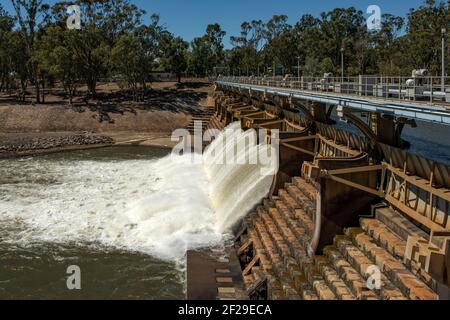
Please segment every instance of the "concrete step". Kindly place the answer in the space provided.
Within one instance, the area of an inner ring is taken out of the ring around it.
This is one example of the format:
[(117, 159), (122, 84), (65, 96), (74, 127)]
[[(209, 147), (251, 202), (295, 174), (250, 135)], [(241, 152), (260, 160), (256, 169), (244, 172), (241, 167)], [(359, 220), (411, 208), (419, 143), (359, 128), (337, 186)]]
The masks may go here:
[(318, 295), (317, 294), (315, 290), (311, 289), (305, 289), (307, 290), (303, 290), (301, 297), (302, 300), (309, 301), (316, 301), (320, 300)]
[(427, 286), (424, 282), (419, 279), (400, 261), (393, 256), (385, 249), (377, 245), (376, 241), (365, 233), (360, 233), (358, 234), (354, 234), (352, 239), (355, 245), (371, 259), (389, 279), (395, 286), (399, 288), (406, 297), (413, 300), (436, 300), (437, 296), (435, 292)]
[(368, 288), (366, 283), (360, 274), (343, 256), (335, 246), (329, 246), (324, 249), (324, 253), (332, 267), (350, 290), (356, 299), (361, 300), (379, 300), (377, 294)]
[(252, 240), (255, 253), (255, 255), (259, 256), (260, 260), (260, 265), (262, 266), (263, 270), (266, 274), (268, 274), (272, 272), (272, 266), (271, 262), (267, 256), (266, 251), (264, 248), (260, 238), (259, 237), (256, 231), (252, 230), (249, 231), (249, 236)]
[(293, 258), (295, 251), (305, 250), (302, 245), (297, 238), (280, 213), (277, 208), (270, 208), (268, 211), (269, 215), (272, 219), (277, 227), (280, 233), (290, 250), (290, 254)]
[[(339, 250), (344, 257), (359, 273), (366, 282), (371, 276), (373, 271), (370, 269), (376, 264), (371, 260), (360, 250), (354, 245), (350, 238), (341, 237), (336, 240), (335, 245)], [(373, 290), (381, 299), (386, 300), (406, 300), (406, 298), (398, 288), (392, 284), (392, 283), (385, 275), (381, 273), (380, 278), (380, 282), (381, 286), (379, 289), (375, 288)]]
[(336, 300), (337, 298), (331, 289), (327, 284), (314, 263), (310, 263), (303, 266), (305, 275), (309, 284), (315, 291), (320, 300)]
[(283, 260), (281, 256), (278, 252), (278, 250), (274, 242), (266, 229), (263, 222), (256, 220), (255, 223), (255, 228), (257, 232), (258, 236), (261, 240), (262, 247), (268, 258), (269, 259), (273, 269), (283, 269), (282, 262), (283, 264)]
[(421, 237), (429, 241), (429, 235), (425, 232), (419, 228), (406, 218), (400, 213), (395, 211), (393, 208), (388, 207), (384, 208), (380, 208), (376, 210), (376, 219), (384, 224), (397, 235), (401, 239), (406, 242), (409, 236)]
[(314, 290), (316, 291), (317, 295), (319, 298), (319, 300), (337, 300), (337, 298), (335, 294), (333, 292), (328, 286), (324, 280), (321, 281), (315, 281), (313, 285)]
[[(283, 260), (282, 266), (279, 266), (274, 274), (279, 278), (285, 278), (285, 283), (289, 282), (290, 288), (295, 290), (299, 294), (301, 286), (306, 282), (306, 278), (303, 272), (302, 267), (299, 263), (303, 263), (311, 261), (307, 255), (305, 249), (281, 215), (277, 208), (270, 208), (267, 212), (264, 207), (261, 206), (257, 209), (259, 218), (264, 224), (269, 234), (277, 254), (281, 255)], [(284, 293), (287, 298), (301, 298), (292, 293), (285, 290)], [(269, 253), (267, 255), (273, 255), (275, 254)], [(274, 249), (267, 249), (270, 251)]]
[(307, 244), (309, 243), (311, 239), (310, 234), (312, 234), (312, 230), (310, 230), (310, 224), (301, 220), (293, 213), (286, 206), (283, 201), (278, 200), (274, 202), (277, 209), (281, 216), (290, 228), (297, 240), (301, 243), (304, 248), (307, 248)]
[(291, 251), (289, 246), (278, 229), (274, 221), (270, 215), (264, 208), (265, 207), (260, 206), (257, 210), (261, 219), (268, 231), (270, 236), (274, 242), (276, 250), (284, 257), (291, 256)]
[(292, 183), (302, 191), (312, 202), (316, 202), (317, 194), (317, 192), (314, 186), (301, 177), (295, 177), (292, 179)]
[(312, 220), (314, 219), (316, 208), (316, 204), (307, 197), (298, 187), (293, 184), (289, 183), (285, 184), (285, 189), (289, 194), (297, 203), (300, 207), (300, 209), (303, 209), (305, 213), (307, 213)]
[(313, 221), (311, 218), (300, 206), (291, 196), (288, 192), (284, 190), (280, 190), (279, 193), (280, 198), (283, 202), (286, 207), (291, 211), (293, 217), (298, 220), (298, 225), (306, 230), (308, 236), (312, 236), (315, 226)]
[(356, 298), (351, 291), (347, 286), (343, 280), (339, 276), (339, 275), (332, 267), (329, 263), (326, 257), (316, 257), (316, 264), (317, 268), (321, 273), (325, 281), (325, 282), (339, 300), (356, 300)]
[(406, 247), (406, 242), (400, 238), (392, 231), (382, 222), (376, 219), (372, 219), (362, 218), (360, 222), (361, 227), (367, 235), (371, 236), (378, 244), (389, 252), (395, 257), (399, 259), (403, 260), (404, 258)]

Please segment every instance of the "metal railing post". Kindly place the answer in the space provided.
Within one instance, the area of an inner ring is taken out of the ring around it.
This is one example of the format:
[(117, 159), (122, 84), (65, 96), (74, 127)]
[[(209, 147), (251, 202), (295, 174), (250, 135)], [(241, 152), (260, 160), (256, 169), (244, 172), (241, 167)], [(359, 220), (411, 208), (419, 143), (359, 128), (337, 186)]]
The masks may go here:
[(430, 93), (430, 103), (434, 102), (433, 101), (433, 89), (434, 91), (433, 86), (433, 77), (431, 77)]

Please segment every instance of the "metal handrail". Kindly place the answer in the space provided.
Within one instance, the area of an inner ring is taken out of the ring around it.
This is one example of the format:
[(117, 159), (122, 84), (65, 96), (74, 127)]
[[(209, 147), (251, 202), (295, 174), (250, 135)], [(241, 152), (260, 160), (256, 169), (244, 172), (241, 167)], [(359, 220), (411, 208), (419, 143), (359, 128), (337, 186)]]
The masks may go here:
[[(295, 77), (219, 77), (218, 81), (270, 87), (275, 87), (291, 89), (295, 89), (303, 91), (335, 93), (363, 97), (368, 97), (401, 102), (410, 101), (434, 104), (450, 105), (450, 77), (445, 77), (443, 82), (443, 77), (427, 76), (414, 78), (410, 77), (368, 76), (367, 75), (355, 77), (310, 77), (304, 76), (299, 78)], [(444, 83), (445, 91), (441, 89)]]
[[(402, 82), (407, 77), (391, 77), (361, 76), (359, 77), (347, 78), (343, 81), (339, 78), (329, 78), (325, 81), (318, 81), (319, 78), (308, 77), (296, 78), (269, 77), (264, 78), (246, 77), (219, 77), (216, 83), (220, 86), (241, 90), (257, 92), (265, 94), (272, 94), (291, 98), (335, 105), (340, 105), (363, 112), (374, 112), (388, 114), (399, 117), (441, 124), (450, 125), (450, 85), (445, 87), (446, 92), (441, 94), (434, 88), (440, 88), (436, 77), (423, 77), (421, 81), (417, 81), (417, 85), (409, 83), (405, 86)], [(410, 91), (420, 89), (421, 95)], [(361, 90), (357, 88), (366, 88), (366, 90)], [(353, 82), (358, 78), (358, 83)], [(430, 92), (425, 91), (429, 87)], [(371, 82), (367, 83), (369, 77)], [(372, 89), (371, 94), (368, 88)], [(450, 82), (450, 78), (445, 78)]]

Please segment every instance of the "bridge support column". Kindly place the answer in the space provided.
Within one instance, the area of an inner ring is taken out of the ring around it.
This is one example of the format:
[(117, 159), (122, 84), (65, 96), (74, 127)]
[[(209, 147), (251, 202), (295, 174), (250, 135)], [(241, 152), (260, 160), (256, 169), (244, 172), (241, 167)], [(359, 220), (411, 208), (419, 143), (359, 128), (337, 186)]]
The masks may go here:
[(399, 119), (395, 119), (394, 117), (382, 114), (372, 113), (371, 116), (371, 128), (377, 137), (377, 141), (388, 145), (401, 148), (406, 144), (401, 138), (402, 133), (405, 125), (408, 124), (414, 127), (417, 125), (414, 120), (408, 120), (403, 118)]
[[(322, 214), (322, 227), (320, 240), (318, 248), (319, 252), (322, 252), (323, 248), (332, 243), (335, 236), (343, 233), (345, 228), (349, 226), (357, 226), (359, 215), (365, 212), (370, 212), (371, 205), (376, 201), (377, 197), (373, 195), (350, 186), (341, 183), (328, 178), (320, 178), (319, 181), (321, 195), (320, 206)], [(356, 184), (365, 185), (375, 189), (377, 185), (377, 172), (362, 172), (343, 175), (341, 177), (349, 180)]]
[(396, 133), (396, 127), (394, 119), (390, 119), (386, 117), (384, 117), (380, 114), (376, 113), (371, 113), (371, 127), (376, 136), (379, 142), (393, 146), (398, 146), (399, 144), (397, 140)]
[(312, 103), (310, 108), (311, 110), (311, 114), (312, 114), (315, 121), (323, 123), (327, 123), (328, 119), (327, 118), (327, 107), (325, 104), (313, 103)]

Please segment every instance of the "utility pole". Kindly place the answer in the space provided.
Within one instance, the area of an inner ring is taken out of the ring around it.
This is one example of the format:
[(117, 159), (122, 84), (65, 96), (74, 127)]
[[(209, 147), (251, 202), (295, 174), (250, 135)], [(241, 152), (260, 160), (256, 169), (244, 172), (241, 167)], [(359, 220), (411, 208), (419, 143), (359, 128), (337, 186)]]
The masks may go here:
[(298, 56), (297, 59), (298, 63), (297, 65), (298, 77), (297, 81), (300, 81), (300, 56)]
[(442, 49), (442, 54), (441, 52), (442, 57), (441, 58), (442, 62), (442, 66), (441, 73), (442, 71), (441, 80), (441, 92), (445, 92), (445, 78), (446, 74), (445, 57), (445, 37), (446, 29), (444, 28), (443, 27), (441, 31)]
[(341, 85), (344, 81), (344, 49), (342, 46), (341, 51)]

